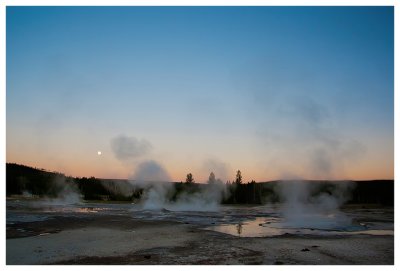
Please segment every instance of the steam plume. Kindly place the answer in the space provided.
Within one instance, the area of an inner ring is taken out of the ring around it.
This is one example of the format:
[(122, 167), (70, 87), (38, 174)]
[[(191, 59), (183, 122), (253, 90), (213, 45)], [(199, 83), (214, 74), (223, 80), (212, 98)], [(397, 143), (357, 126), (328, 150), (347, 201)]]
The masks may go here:
[[(225, 185), (220, 180), (215, 179), (207, 185), (202, 185), (196, 188), (194, 192), (190, 189), (194, 187), (185, 186), (183, 191), (176, 191), (174, 183), (172, 183), (169, 175), (162, 165), (155, 161), (151, 160), (140, 163), (137, 167), (135, 172), (130, 179), (133, 185), (144, 189), (144, 194), (142, 200), (142, 207), (145, 209), (157, 210), (166, 209), (173, 211), (215, 211), (217, 210), (222, 199), (226, 193)], [(172, 199), (175, 194), (176, 198)]]
[(225, 181), (228, 177), (228, 172), (230, 172), (229, 168), (227, 164), (215, 158), (211, 158), (206, 160), (205, 160), (203, 164), (202, 169), (205, 172), (212, 172), (221, 179)]
[(162, 182), (171, 181), (171, 178), (168, 173), (164, 168), (164, 167), (157, 162), (153, 160), (150, 160), (142, 162), (137, 166), (135, 172), (131, 178), (132, 179), (138, 182)]
[(111, 147), (113, 151), (116, 158), (121, 161), (125, 161), (140, 157), (145, 155), (151, 150), (152, 146), (147, 140), (143, 139), (139, 140), (134, 137), (128, 137), (123, 135), (119, 135), (121, 136), (116, 137), (111, 140)]
[(329, 186), (321, 193), (317, 194), (316, 192), (321, 190), (321, 183), (308, 182), (301, 180), (295, 181), (282, 181), (277, 187), (277, 192), (283, 201), (282, 212), (285, 226), (290, 227), (329, 229), (336, 229), (344, 226), (348, 226), (351, 222), (351, 219), (347, 217), (344, 213), (339, 210), (340, 206), (348, 200), (352, 187), (352, 183), (347, 182), (331, 184), (324, 184)]

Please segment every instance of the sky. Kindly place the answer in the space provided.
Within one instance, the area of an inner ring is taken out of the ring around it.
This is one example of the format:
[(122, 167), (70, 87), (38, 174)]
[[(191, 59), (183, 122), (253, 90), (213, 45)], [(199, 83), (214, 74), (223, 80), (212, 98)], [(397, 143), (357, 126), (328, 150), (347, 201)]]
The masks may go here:
[(6, 14), (6, 161), (65, 173), (70, 176), (131, 179), (143, 179), (184, 181), (187, 173), (191, 172), (196, 182), (205, 182), (212, 170), (222, 180), (233, 180), (237, 169), (241, 170), (244, 181), (264, 181), (280, 179), (394, 179), (394, 32), (393, 7), (39, 7), (7, 7)]

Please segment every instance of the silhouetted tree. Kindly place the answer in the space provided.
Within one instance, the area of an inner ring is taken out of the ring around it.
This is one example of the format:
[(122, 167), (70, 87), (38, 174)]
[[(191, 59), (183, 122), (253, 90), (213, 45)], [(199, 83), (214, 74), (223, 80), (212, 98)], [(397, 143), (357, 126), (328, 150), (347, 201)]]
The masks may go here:
[(194, 179), (191, 173), (188, 173), (186, 178), (186, 182), (187, 184), (191, 184), (194, 183)]
[(247, 183), (246, 187), (247, 191), (246, 203), (254, 204), (258, 202), (256, 198), (256, 183), (253, 179), (251, 182)]
[[(122, 187), (120, 181), (99, 179), (93, 177), (73, 178), (57, 172), (53, 172), (12, 163), (6, 163), (6, 195), (10, 196), (18, 194), (28, 193), (38, 197), (54, 197), (63, 191), (64, 185), (79, 189), (85, 200), (112, 200), (139, 201), (144, 193), (143, 189), (128, 186), (124, 184), (124, 194), (117, 188)], [(266, 202), (281, 202), (282, 198), (276, 192), (280, 182), (275, 182), (257, 183), (253, 180), (244, 184), (240, 170), (237, 170), (236, 177), (233, 181), (226, 181), (225, 185), (211, 172), (207, 183), (220, 184), (227, 193), (227, 197), (223, 197), (223, 203), (228, 204), (262, 204)], [(367, 203), (382, 204), (393, 206), (394, 202), (394, 184), (393, 180), (374, 180), (376, 181), (354, 182), (345, 182), (353, 187), (349, 192), (350, 203)], [(194, 183), (193, 174), (187, 174), (186, 182), (174, 183), (175, 193), (171, 196), (171, 200), (176, 200), (180, 193), (194, 194), (200, 191), (203, 184)], [(334, 181), (313, 183), (319, 187), (317, 187), (311, 196), (317, 197), (321, 194), (334, 194), (337, 190), (337, 186), (343, 182), (334, 182)]]
[(214, 184), (216, 181), (215, 174), (212, 172), (211, 172), (208, 180), (208, 184)]
[(237, 185), (241, 185), (242, 183), (242, 177), (241, 172), (239, 169), (236, 174), (236, 178), (235, 182)]

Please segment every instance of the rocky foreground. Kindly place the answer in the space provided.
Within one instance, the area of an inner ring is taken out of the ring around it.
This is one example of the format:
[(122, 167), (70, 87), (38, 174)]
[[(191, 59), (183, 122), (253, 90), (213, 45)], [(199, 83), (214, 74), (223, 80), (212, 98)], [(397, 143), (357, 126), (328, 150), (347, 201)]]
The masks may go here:
[(319, 264), (326, 265), (343, 264), (372, 265), (377, 264), (386, 265), (394, 264), (394, 237), (389, 235), (375, 236), (363, 234), (358, 234), (341, 236), (293, 235), (287, 234), (275, 237), (239, 237), (208, 230), (196, 224), (164, 221), (145, 221), (122, 215), (102, 215), (87, 217), (56, 217), (50, 220), (20, 223), (7, 226), (6, 253), (6, 264), (11, 265), (57, 264), (94, 264), (99, 265), (110, 264), (114, 265), (123, 264), (137, 265), (142, 264), (161, 264), (165, 265), (174, 264), (235, 264), (282, 264), (286, 265), (295, 264)]

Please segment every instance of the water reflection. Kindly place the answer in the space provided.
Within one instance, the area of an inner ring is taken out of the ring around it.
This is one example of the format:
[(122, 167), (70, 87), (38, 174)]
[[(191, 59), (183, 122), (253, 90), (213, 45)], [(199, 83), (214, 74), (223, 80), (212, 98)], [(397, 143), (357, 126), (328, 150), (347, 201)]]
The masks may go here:
[(160, 210), (143, 210), (140, 205), (109, 203), (83, 202), (78, 204), (64, 205), (49, 204), (48, 202), (39, 200), (6, 200), (6, 217), (7, 225), (18, 223), (41, 221), (52, 219), (56, 219), (61, 216), (77, 216), (81, 217), (105, 215), (118, 215), (130, 217), (134, 219), (157, 221), (162, 220), (174, 221), (201, 226), (208, 230), (212, 230), (240, 237), (255, 237), (274, 236), (286, 234), (304, 235), (308, 234), (317, 235), (358, 234), (383, 235), (394, 235), (393, 209), (370, 209), (366, 210), (361, 208), (346, 209), (346, 215), (349, 219), (349, 223), (334, 216), (328, 216), (320, 220), (319, 226), (312, 226), (301, 220), (294, 224), (287, 221), (282, 217), (281, 210), (279, 205), (248, 207), (242, 207), (222, 206), (218, 212), (199, 212)]
[(258, 237), (277, 236), (286, 234), (301, 235), (325, 235), (323, 236), (358, 234), (381, 235), (394, 235), (394, 230), (389, 228), (387, 229), (375, 229), (372, 223), (369, 228), (368, 228), (359, 224), (355, 224), (342, 230), (336, 229), (328, 230), (324, 229), (304, 228), (287, 228), (283, 226), (286, 223), (281, 223), (279, 219), (274, 218), (272, 224), (269, 218), (263, 218), (259, 217), (253, 220), (241, 221), (236, 224), (224, 224), (208, 227), (207, 229), (216, 231), (240, 237)]
[(242, 222), (240, 222), (236, 225), (237, 233), (239, 236), (240, 236), (242, 232), (243, 226)]

